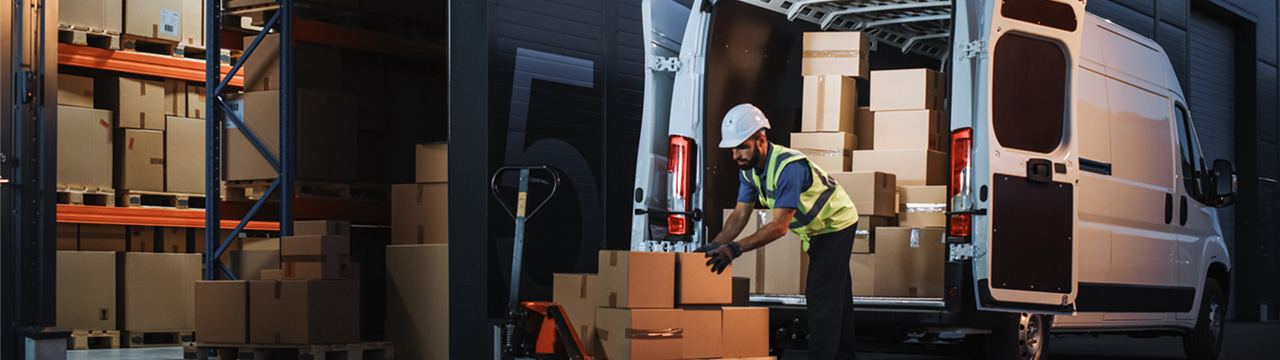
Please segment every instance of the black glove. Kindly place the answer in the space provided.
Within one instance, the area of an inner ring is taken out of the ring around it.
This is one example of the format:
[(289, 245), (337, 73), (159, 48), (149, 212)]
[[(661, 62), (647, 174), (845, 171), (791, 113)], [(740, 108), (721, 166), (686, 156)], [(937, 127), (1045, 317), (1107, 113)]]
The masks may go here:
[(700, 247), (693, 251), (694, 252), (707, 253), (715, 250), (723, 246), (719, 244), (712, 241)]
[(711, 267), (711, 271), (720, 274), (730, 265), (732, 261), (741, 255), (742, 251), (740, 245), (736, 242), (732, 242), (728, 244), (707, 252), (706, 257), (711, 259), (706, 262), (706, 265)]

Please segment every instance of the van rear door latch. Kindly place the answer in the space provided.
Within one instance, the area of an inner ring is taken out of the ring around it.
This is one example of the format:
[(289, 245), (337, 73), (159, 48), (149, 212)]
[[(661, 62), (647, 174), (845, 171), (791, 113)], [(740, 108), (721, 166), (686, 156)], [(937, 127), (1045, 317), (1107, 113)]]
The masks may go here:
[(1026, 163), (1027, 173), (1027, 180), (1038, 183), (1049, 183), (1053, 181), (1054, 164), (1050, 160), (1044, 159), (1028, 159)]

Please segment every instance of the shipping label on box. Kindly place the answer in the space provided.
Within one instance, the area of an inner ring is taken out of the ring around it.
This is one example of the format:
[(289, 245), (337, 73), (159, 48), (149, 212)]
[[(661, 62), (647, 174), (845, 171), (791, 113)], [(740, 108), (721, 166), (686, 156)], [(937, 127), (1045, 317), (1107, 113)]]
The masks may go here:
[(592, 347), (594, 341), (596, 298), (598, 294), (598, 274), (568, 274), (558, 273), (553, 275), (553, 301), (561, 305), (574, 329), (590, 355), (596, 353)]
[(879, 70), (871, 72), (871, 90), (870, 109), (874, 112), (904, 110), (937, 110), (944, 109), (945, 85), (946, 80), (941, 73), (930, 69), (904, 69), (902, 70)]
[(791, 133), (791, 148), (804, 153), (812, 163), (827, 172), (834, 172), (849, 171), (852, 149), (856, 148), (856, 138), (853, 134), (845, 132), (815, 132), (811, 133)]
[(165, 152), (166, 166), (165, 187), (168, 192), (203, 194), (205, 190), (205, 162), (206, 156), (204, 143), (206, 138), (206, 120), (171, 116), (167, 120), (167, 129), (165, 133)]
[(612, 308), (670, 308), (674, 306), (675, 278), (675, 257), (674, 253), (658, 252), (611, 251), (607, 250), (598, 252), (599, 285), (598, 306)]
[(195, 331), (200, 335), (200, 341), (212, 343), (241, 344), (248, 342), (249, 324), (249, 282), (243, 281), (198, 281), (195, 286)]
[(895, 174), (897, 186), (947, 185), (948, 177), (948, 168), (947, 157), (945, 153), (931, 150), (861, 150), (853, 152), (852, 161), (853, 172), (862, 172), (877, 171)]
[(885, 226), (897, 226), (895, 217), (875, 216), (859, 216), (859, 220), (855, 234), (855, 240), (852, 253), (857, 254), (869, 254), (875, 252), (875, 229)]
[(57, 186), (68, 189), (79, 190), (109, 190), (114, 188), (113, 149), (112, 111), (60, 106), (58, 106), (58, 134), (57, 149), (59, 155), (57, 165)]
[(449, 242), (448, 213), (448, 183), (433, 183), (431, 184), (404, 184), (392, 185), (392, 235), (392, 244), (402, 245), (413, 244), (441, 244)]
[(769, 356), (769, 309), (762, 307), (722, 307), (722, 333), (723, 339), (721, 356), (725, 358)]
[(70, 251), (58, 251), (56, 255), (57, 277), (57, 303), (56, 326), (72, 330), (117, 330), (116, 265), (116, 254), (112, 252)]
[(881, 227), (876, 230), (877, 243), (876, 254), (875, 286), (876, 296), (903, 297), (941, 297), (943, 289), (946, 257), (946, 247), (944, 243), (944, 232), (942, 228), (922, 228)]
[[(404, 359), (449, 360), (449, 332), (450, 312), (442, 309), (449, 309), (449, 252), (447, 244), (429, 244), (425, 245), (392, 245), (386, 247), (386, 338), (394, 343), (397, 357)], [(583, 324), (594, 329), (594, 321), (586, 322), (573, 317), (570, 313), (574, 325)], [(589, 303), (586, 310), (594, 315), (595, 303)]]
[(712, 271), (710, 266), (706, 266), (707, 258), (705, 253), (676, 253), (677, 284), (676, 293), (677, 305), (726, 305), (732, 303), (732, 265), (723, 272), (718, 274)]
[(164, 151), (164, 131), (129, 129), (118, 129), (116, 133), (115, 149), (116, 167), (114, 171), (116, 190), (164, 191), (165, 160)]
[(114, 125), (118, 128), (160, 130), (165, 130), (165, 90), (164, 83), (159, 81), (144, 80), (121, 77), (110, 77), (95, 79), (95, 107), (114, 111), (115, 119)]
[(803, 39), (802, 75), (806, 76), (815, 75), (839, 75), (864, 79), (868, 77), (870, 40), (860, 32), (846, 32), (825, 31), (821, 32), (805, 32)]
[(827, 75), (823, 76), (804, 76), (802, 119), (802, 132), (853, 132), (858, 98), (857, 88), (853, 78), (836, 75)]
[(58, 105), (86, 108), (94, 108), (94, 79), (90, 77), (86, 77), (59, 73), (57, 94), (58, 98)]
[(828, 174), (844, 189), (857, 208), (859, 215), (894, 216), (897, 212), (895, 201), (896, 181), (896, 175), (882, 172), (829, 172)]
[(195, 327), (194, 285), (201, 277), (201, 256), (196, 254), (134, 253), (119, 253), (117, 260), (117, 291), (119, 300), (120, 330), (139, 331), (178, 330), (189, 330)]
[(599, 357), (607, 359), (682, 359), (684, 337), (678, 336), (684, 332), (683, 309), (619, 309), (602, 307), (596, 309), (597, 347)]
[(903, 186), (898, 191), (901, 204), (898, 217), (899, 226), (916, 228), (933, 227), (945, 227), (947, 223), (946, 213), (947, 209), (947, 186)]
[(416, 183), (427, 183), (448, 182), (448, 143), (432, 143), (430, 144), (418, 144), (416, 147)]
[(870, 150), (874, 149), (875, 139), (874, 140), (875, 128), (875, 113), (868, 107), (858, 107), (854, 119), (854, 135), (858, 138), (856, 150)]
[(129, 0), (124, 3), (124, 30), (126, 34), (150, 38), (167, 40), (177, 42), (181, 40), (181, 12), (183, 7), (182, 0)]

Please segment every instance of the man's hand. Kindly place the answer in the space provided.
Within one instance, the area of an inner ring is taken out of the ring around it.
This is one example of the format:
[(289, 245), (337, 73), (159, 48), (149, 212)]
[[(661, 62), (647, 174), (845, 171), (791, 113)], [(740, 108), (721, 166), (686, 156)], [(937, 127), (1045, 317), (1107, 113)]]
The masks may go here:
[(694, 250), (694, 252), (703, 253), (708, 253), (714, 251), (719, 248), (724, 246), (712, 241)]
[(711, 259), (705, 264), (711, 267), (711, 271), (720, 274), (731, 264), (731, 262), (742, 254), (741, 246), (736, 242), (732, 242), (726, 245), (721, 246), (711, 251), (707, 252), (706, 257)]

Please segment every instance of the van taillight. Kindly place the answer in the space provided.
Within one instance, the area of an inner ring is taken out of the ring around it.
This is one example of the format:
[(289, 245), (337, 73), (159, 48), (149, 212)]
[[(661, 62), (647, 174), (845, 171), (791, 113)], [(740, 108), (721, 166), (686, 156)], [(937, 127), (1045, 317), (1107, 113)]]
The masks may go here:
[[(952, 200), (959, 198), (970, 190), (970, 177), (972, 141), (972, 128), (963, 128), (952, 131), (951, 140), (951, 178), (949, 195)], [(949, 236), (965, 237), (971, 235), (972, 217), (968, 214), (950, 215), (949, 222)], [(952, 209), (953, 212), (967, 209)]]
[[(670, 144), (668, 156), (668, 177), (670, 181), (671, 195), (669, 199), (669, 211), (677, 213), (684, 213), (690, 211), (691, 205), (691, 191), (693, 179), (691, 174), (695, 145), (690, 138), (673, 134), (670, 138)], [(685, 235), (689, 233), (689, 221), (687, 216), (683, 214), (668, 214), (668, 233), (672, 235)]]

